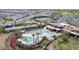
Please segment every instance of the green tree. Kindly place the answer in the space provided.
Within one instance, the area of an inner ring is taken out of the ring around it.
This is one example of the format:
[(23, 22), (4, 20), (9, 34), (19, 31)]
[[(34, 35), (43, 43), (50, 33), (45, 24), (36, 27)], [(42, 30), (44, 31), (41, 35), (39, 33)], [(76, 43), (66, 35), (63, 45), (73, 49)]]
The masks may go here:
[(4, 27), (0, 27), (0, 33), (4, 33), (5, 32), (5, 28)]
[(15, 29), (15, 34), (19, 37), (22, 35), (21, 30), (17, 29), (16, 31)]
[(63, 43), (68, 43), (69, 41), (69, 33), (64, 31), (62, 34), (61, 38), (61, 42), (59, 42), (59, 45)]
[(47, 40), (49, 39), (45, 36), (43, 36), (42, 38), (43, 40)]
[(37, 32), (36, 35), (37, 33), (37, 42), (39, 42), (39, 37), (40, 33)]
[(54, 35), (52, 36), (54, 40), (58, 40), (57, 39), (56, 35)]

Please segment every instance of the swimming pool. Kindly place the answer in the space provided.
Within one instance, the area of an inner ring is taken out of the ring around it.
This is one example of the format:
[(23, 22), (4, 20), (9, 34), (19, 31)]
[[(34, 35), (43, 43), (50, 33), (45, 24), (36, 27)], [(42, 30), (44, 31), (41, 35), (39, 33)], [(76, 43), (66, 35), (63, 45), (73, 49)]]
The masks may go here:
[(29, 42), (33, 42), (33, 38), (29, 37), (25, 38), (23, 38), (24, 41)]
[(29, 34), (33, 35), (34, 34), (36, 36), (32, 37), (34, 36), (28, 37), (24, 37), (23, 40), (24, 41), (29, 44), (30, 43), (31, 44), (35, 44), (39, 42), (39, 40), (37, 40), (38, 38), (37, 34), (38, 35), (37, 33), (39, 33), (40, 36), (39, 37), (47, 36), (45, 37), (47, 37), (49, 41), (50, 39), (53, 34), (52, 32), (42, 29), (38, 29), (38, 30), (26, 31), (25, 34)]
[(45, 29), (39, 29), (35, 30), (25, 32), (28, 34), (32, 34), (37, 35), (38, 32), (40, 34), (38, 35), (45, 36), (48, 38), (52, 38), (50, 37), (54, 34), (52, 32), (44, 30)]

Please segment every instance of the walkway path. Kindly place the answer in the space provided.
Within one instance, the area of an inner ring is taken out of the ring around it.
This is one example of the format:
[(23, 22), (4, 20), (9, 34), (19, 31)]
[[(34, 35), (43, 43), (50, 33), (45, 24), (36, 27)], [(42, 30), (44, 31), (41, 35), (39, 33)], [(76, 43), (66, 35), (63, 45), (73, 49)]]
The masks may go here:
[(47, 48), (49, 50), (54, 50), (55, 49), (53, 43), (50, 43)]

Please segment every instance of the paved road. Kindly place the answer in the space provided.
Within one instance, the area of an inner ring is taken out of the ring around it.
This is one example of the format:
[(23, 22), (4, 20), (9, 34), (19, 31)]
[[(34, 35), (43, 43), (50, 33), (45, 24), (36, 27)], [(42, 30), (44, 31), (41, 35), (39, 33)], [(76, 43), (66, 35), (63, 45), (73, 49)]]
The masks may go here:
[(53, 43), (52, 43), (48, 45), (47, 49), (50, 50), (55, 50)]

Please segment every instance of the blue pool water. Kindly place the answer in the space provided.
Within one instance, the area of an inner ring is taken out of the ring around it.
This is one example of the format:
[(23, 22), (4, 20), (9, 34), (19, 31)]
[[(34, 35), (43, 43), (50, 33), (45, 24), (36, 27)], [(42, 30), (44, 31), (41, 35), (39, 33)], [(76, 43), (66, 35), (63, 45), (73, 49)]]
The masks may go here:
[(31, 37), (27, 37), (27, 38), (22, 39), (27, 42), (33, 42), (33, 39)]
[(28, 31), (25, 33), (31, 34), (35, 34), (39, 33), (40, 35), (45, 36), (48, 38), (51, 38), (52, 34), (52, 32), (48, 31), (43, 30), (45, 29), (39, 29), (37, 30)]

